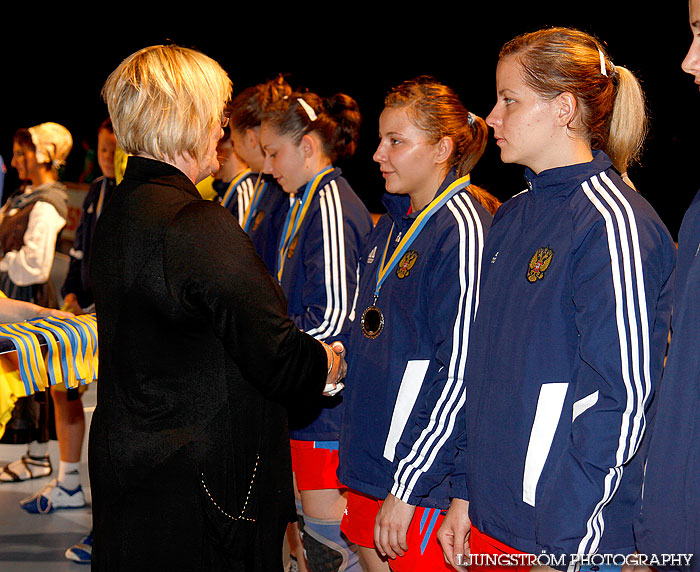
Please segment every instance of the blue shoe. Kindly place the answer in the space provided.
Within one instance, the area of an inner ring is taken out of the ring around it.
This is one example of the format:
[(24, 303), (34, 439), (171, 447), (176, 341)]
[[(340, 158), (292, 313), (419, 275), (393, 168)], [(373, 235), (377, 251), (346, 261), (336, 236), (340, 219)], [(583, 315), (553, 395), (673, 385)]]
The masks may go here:
[(68, 559), (78, 563), (89, 564), (91, 563), (92, 542), (92, 532), (77, 543), (66, 550), (65, 557)]
[(64, 488), (59, 484), (56, 479), (53, 479), (37, 493), (20, 501), (20, 505), (23, 509), (32, 514), (48, 514), (57, 509), (70, 508), (81, 508), (85, 506), (85, 497), (81, 485), (71, 491)]

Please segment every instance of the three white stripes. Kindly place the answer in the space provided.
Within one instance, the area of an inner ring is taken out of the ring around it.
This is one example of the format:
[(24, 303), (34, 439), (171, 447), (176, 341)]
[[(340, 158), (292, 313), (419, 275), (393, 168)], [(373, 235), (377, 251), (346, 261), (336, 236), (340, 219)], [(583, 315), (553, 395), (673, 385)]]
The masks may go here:
[[(636, 451), (640, 443), (644, 427), (644, 407), (650, 394), (649, 334), (642, 264), (636, 220), (629, 204), (605, 173), (601, 173), (599, 178), (594, 176), (591, 180), (595, 192), (587, 182), (583, 184), (583, 191), (605, 220), (608, 246), (611, 259), (612, 279), (616, 305), (616, 317), (619, 340), (622, 377), (627, 393), (627, 406), (622, 416), (620, 434), (616, 456), (616, 466), (610, 468), (604, 483), (604, 493), (587, 522), (587, 532), (579, 545), (578, 552), (582, 554), (596, 552), (604, 530), (603, 509), (611, 499), (620, 484), (624, 464)], [(626, 218), (621, 211), (617, 201), (623, 206)], [(637, 329), (641, 330), (641, 353), (639, 346), (640, 338)], [(628, 324), (625, 324), (625, 306)], [(636, 282), (636, 292), (633, 286)]]
[(440, 450), (452, 434), (458, 412), (464, 405), (466, 398), (464, 383), (464, 375), (470, 326), (475, 314), (478, 303), (478, 292), (483, 242), (483, 229), (471, 199), (466, 194), (458, 194), (446, 204), (454, 216), (458, 226), (460, 239), (459, 260), (460, 297), (458, 310), (452, 333), (452, 351), (448, 368), (447, 381), (440, 396), (431, 413), (429, 422), (413, 445), (410, 453), (399, 462), (394, 478), (394, 485), (391, 492), (399, 499), (407, 501), (418, 480), (432, 465)]
[(343, 214), (339, 191), (335, 179), (322, 189), (319, 194), (323, 236), (324, 252), (324, 276), (326, 292), (326, 306), (322, 323), (306, 332), (318, 339), (324, 339), (338, 335), (341, 331), (348, 312), (348, 301)]

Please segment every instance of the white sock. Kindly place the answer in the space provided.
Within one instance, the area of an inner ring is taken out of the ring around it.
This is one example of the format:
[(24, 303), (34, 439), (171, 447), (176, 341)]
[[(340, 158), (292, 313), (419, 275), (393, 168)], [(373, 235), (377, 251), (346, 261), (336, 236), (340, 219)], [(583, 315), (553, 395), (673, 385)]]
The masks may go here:
[(27, 451), (28, 455), (32, 457), (44, 457), (48, 455), (48, 442), (40, 443), (36, 441), (33, 441), (29, 443)]
[(63, 488), (70, 490), (75, 490), (80, 485), (79, 462), (68, 462), (60, 461), (58, 475), (57, 479)]

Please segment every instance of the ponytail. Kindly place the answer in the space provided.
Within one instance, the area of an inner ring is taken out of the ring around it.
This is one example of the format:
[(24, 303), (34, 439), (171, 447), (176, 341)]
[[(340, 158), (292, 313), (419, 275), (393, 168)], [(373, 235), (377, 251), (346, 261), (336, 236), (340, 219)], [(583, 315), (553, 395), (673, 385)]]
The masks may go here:
[(362, 119), (357, 102), (351, 97), (345, 94), (339, 93), (323, 101), (328, 116), (332, 119), (329, 123), (329, 134), (321, 139), (327, 139), (332, 151), (328, 154), (337, 158), (349, 158), (355, 153)]
[(488, 127), (482, 118), (472, 113), (469, 113), (466, 128), (470, 132), (459, 139), (462, 142), (461, 147), (455, 155), (455, 162), (458, 176), (463, 176), (471, 172), (485, 152), (488, 140)]
[(645, 98), (641, 87), (636, 77), (626, 68), (616, 65), (617, 83), (617, 90), (610, 120), (608, 141), (604, 149), (620, 173), (625, 173), (631, 163), (638, 160), (647, 132), (647, 116)]

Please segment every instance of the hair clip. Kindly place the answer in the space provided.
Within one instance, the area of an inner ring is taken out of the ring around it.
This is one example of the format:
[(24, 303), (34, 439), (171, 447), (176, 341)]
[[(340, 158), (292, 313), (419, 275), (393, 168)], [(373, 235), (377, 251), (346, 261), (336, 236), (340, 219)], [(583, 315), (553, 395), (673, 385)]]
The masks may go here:
[(468, 124), (470, 127), (473, 126), (474, 123), (476, 119), (476, 117), (472, 112), (468, 112)]
[(311, 122), (315, 121), (317, 119), (317, 115), (313, 109), (303, 98), (300, 97), (296, 99), (305, 111), (309, 118)]
[(608, 77), (608, 75), (605, 62), (605, 57), (601, 49), (599, 47), (598, 49), (600, 60), (600, 70), (601, 74), (607, 77)]

